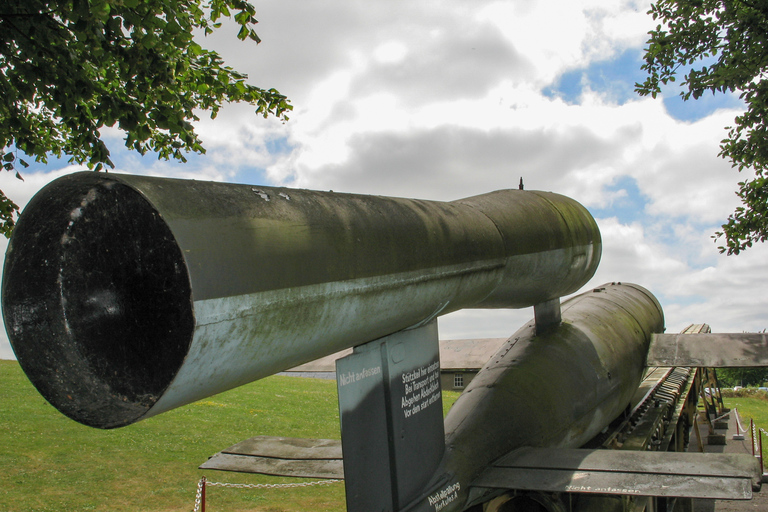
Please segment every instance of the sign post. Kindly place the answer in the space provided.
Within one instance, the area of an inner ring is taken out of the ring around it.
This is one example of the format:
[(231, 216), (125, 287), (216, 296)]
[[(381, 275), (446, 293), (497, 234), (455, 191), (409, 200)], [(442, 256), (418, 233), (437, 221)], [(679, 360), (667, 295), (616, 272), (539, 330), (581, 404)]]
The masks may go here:
[(425, 325), (396, 333), (355, 348), (352, 354), (337, 361), (336, 365), (348, 510), (352, 512), (397, 510), (415, 498), (424, 488), (440, 462), (444, 451), (444, 437), (437, 323), (434, 319)]

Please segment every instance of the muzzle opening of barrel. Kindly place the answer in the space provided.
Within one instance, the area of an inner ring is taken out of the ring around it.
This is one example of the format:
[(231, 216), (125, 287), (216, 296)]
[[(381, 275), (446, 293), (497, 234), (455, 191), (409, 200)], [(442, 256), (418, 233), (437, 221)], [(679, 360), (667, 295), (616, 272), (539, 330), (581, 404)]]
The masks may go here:
[(188, 350), (194, 325), (189, 279), (181, 252), (170, 230), (158, 213), (138, 192), (119, 182), (88, 176), (55, 184), (29, 207), (12, 240), (11, 265), (6, 271), (4, 286), (4, 311), (11, 340), (23, 369), (42, 394), (63, 413), (80, 422), (103, 429), (125, 425), (140, 419), (159, 398), (175, 376)]

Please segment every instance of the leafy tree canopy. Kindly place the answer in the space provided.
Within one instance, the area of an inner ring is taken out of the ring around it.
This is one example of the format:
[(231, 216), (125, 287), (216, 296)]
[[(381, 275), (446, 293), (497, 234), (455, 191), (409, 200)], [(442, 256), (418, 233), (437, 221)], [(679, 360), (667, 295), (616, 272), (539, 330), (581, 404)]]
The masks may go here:
[(684, 73), (681, 96), (685, 100), (698, 98), (707, 93), (739, 92), (747, 110), (735, 119), (733, 126), (727, 128), (729, 136), (721, 142), (720, 156), (728, 159), (741, 171), (747, 168), (753, 169), (756, 176), (739, 183), (739, 195), (743, 203), (712, 238), (718, 240), (724, 237), (725, 244), (719, 248), (721, 252), (736, 254), (758, 242), (764, 242), (768, 237), (768, 101), (768, 3), (761, 0), (657, 0), (648, 13), (661, 23), (651, 32), (643, 67), (649, 75), (643, 84), (635, 84), (638, 94), (656, 97), (662, 86), (675, 80), (679, 73)]
[(723, 387), (745, 386), (763, 386), (768, 380), (768, 368), (721, 368), (717, 370), (718, 379)]
[[(206, 152), (191, 123), (197, 119), (195, 109), (209, 111), (213, 119), (224, 102), (248, 102), (264, 117), (273, 115), (284, 120), (291, 107), (286, 98), (273, 89), (265, 90), (246, 83), (247, 76), (226, 66), (217, 53), (203, 48), (192, 38), (195, 34), (208, 35), (221, 26), (221, 19), (233, 17), (239, 28), (238, 39), (260, 41), (253, 27), (257, 22), (254, 7), (246, 0), (2, 0), (0, 4), (0, 165), (10, 172), (29, 165), (25, 158), (45, 163), (49, 155), (70, 156), (70, 162), (84, 164), (95, 170), (113, 166), (109, 151), (100, 134), (101, 128), (115, 126), (125, 132), (125, 146), (142, 154), (153, 150), (160, 158), (186, 161), (184, 152)], [(0, 232), (9, 236), (18, 207), (0, 191)]]

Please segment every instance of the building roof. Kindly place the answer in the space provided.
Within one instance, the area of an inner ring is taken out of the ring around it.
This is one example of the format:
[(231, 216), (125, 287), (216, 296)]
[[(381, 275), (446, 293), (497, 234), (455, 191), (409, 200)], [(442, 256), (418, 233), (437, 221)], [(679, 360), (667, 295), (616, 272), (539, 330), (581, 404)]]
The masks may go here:
[(440, 340), (440, 362), (442, 370), (457, 370), (461, 369), (474, 370), (478, 370), (484, 366), (488, 361), (501, 347), (508, 338), (484, 338), (480, 339)]
[[(442, 371), (459, 370), (479, 370), (500, 348), (507, 338), (484, 338), (480, 339), (440, 340), (440, 363)], [(351, 348), (287, 370), (293, 372), (335, 372), (335, 361), (351, 353)]]

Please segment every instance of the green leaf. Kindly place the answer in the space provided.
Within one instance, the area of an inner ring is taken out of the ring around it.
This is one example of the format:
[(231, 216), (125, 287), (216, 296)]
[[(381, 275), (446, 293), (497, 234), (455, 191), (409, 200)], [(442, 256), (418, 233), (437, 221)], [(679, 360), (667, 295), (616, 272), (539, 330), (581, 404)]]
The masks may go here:
[(285, 120), (290, 107), (287, 99), (276, 91), (262, 89), (249, 84), (244, 74), (228, 67), (218, 54), (205, 50), (192, 38), (195, 33), (210, 33), (222, 26), (223, 17), (234, 17), (239, 26), (238, 39), (259, 40), (254, 30), (256, 10), (250, 2), (237, 0), (89, 0), (56, 3), (55, 12), (47, 8), (48, 2), (30, 2), (27, 9), (43, 6), (32, 16), (24, 16), (14, 20), (17, 30), (0, 32), (0, 47), (14, 47), (15, 62), (13, 66), (0, 55), (0, 73), (4, 103), (15, 111), (0, 126), (0, 163), (3, 169), (13, 170), (17, 160), (22, 168), (30, 167), (26, 159), (16, 159), (16, 149), (44, 164), (50, 154), (94, 168), (112, 167), (109, 150), (99, 131), (105, 126), (115, 126), (125, 133), (125, 146), (141, 153), (154, 150), (158, 156), (185, 161), (184, 152), (205, 152), (192, 124), (201, 109), (213, 116), (229, 101), (247, 101), (263, 115), (273, 115)]
[(759, 179), (764, 169), (768, 169), (768, 84), (764, 77), (764, 63), (768, 61), (768, 52), (765, 35), (768, 25), (768, 10), (754, 8), (755, 3), (712, 0), (655, 0), (649, 12), (660, 23), (650, 33), (641, 69), (649, 75), (644, 83), (635, 86), (638, 94), (656, 96), (660, 91), (659, 84), (676, 83), (678, 72), (689, 69), (681, 83), (687, 90), (680, 93), (683, 100), (698, 99), (706, 93), (738, 92), (746, 104), (744, 114), (736, 117), (735, 126), (728, 129), (728, 137), (721, 142), (719, 155), (731, 161), (732, 166), (739, 170), (752, 169), (757, 177), (739, 184), (739, 195), (744, 205), (737, 208), (714, 238), (726, 240), (719, 250), (731, 254), (738, 254), (755, 243), (768, 240), (768, 188)]

